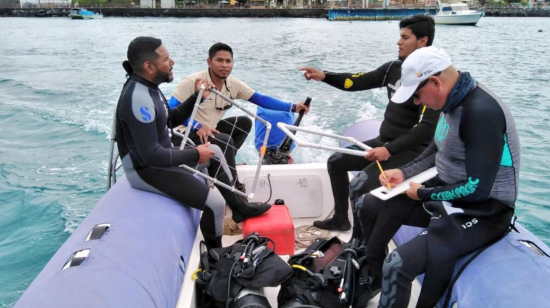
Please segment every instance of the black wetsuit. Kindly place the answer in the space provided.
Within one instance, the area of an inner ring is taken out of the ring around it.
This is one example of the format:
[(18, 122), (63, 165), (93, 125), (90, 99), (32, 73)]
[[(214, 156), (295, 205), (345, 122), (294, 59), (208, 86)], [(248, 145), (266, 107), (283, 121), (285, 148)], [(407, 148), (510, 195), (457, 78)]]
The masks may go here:
[[(392, 156), (386, 161), (380, 162), (384, 169), (391, 169), (401, 166), (417, 157), (431, 141), (434, 133), (439, 112), (427, 109), (422, 113), (423, 107), (415, 105), (411, 99), (402, 104), (394, 104), (390, 99), (400, 84), (401, 72), (401, 61), (393, 61), (384, 64), (375, 70), (367, 73), (352, 74), (348, 73), (341, 74), (326, 72), (326, 78), (322, 81), (344, 91), (358, 91), (386, 87), (389, 102), (386, 108), (378, 137), (362, 142), (373, 148), (384, 146)], [(380, 186), (378, 178), (380, 173), (376, 165), (367, 160), (363, 157), (338, 153), (334, 153), (328, 160), (328, 168), (335, 204), (335, 220), (347, 219), (349, 191), (348, 171), (362, 170), (369, 176), (367, 180), (358, 192), (360, 195)]]
[[(367, 256), (369, 273), (375, 276), (383, 274), (382, 294), (379, 307), (407, 307), (410, 296), (411, 281), (421, 273), (426, 273), (417, 307), (434, 307), (448, 285), (457, 259), (502, 237), (508, 228), (513, 215), (518, 185), (520, 148), (519, 139), (512, 116), (506, 106), (491, 92), (479, 83), (450, 109), (441, 114), (433, 143), (414, 161), (400, 168), (406, 179), (436, 165), (439, 175), (424, 184), (425, 188), (417, 190), (420, 201), (413, 200), (402, 194), (385, 202), (367, 193), (357, 206), (365, 237), (369, 238)], [(388, 255), (384, 264), (385, 248), (402, 224), (423, 227), (427, 227), (427, 231), (401, 246)]]
[[(116, 117), (116, 141), (126, 176), (132, 187), (164, 195), (175, 199), (182, 203), (197, 209), (203, 210), (200, 227), (206, 241), (212, 243), (220, 240), (223, 229), (223, 218), (225, 207), (225, 203), (222, 197), (213, 195), (207, 185), (179, 166), (185, 164), (194, 166), (198, 164), (199, 155), (198, 150), (191, 148), (180, 150), (172, 146), (171, 138), (172, 134), (172, 123), (181, 123), (191, 115), (192, 104), (183, 104), (179, 107), (171, 110), (168, 107), (164, 96), (157, 85), (141, 78), (137, 75), (131, 74), (123, 89), (117, 106)], [(197, 96), (191, 96), (189, 100), (194, 100)], [(218, 162), (211, 159), (212, 164)]]

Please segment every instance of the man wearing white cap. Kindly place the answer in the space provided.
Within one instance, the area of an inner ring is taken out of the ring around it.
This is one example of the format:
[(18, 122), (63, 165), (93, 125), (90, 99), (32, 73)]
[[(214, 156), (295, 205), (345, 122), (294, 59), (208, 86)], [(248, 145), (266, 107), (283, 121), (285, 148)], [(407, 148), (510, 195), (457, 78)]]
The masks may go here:
[[(365, 195), (359, 214), (363, 227), (372, 231), (367, 257), (369, 268), (380, 263), (380, 255), (376, 253), (378, 245), (384, 247), (402, 224), (424, 227), (428, 229), (390, 253), (384, 261), (382, 272), (382, 290), (379, 307), (407, 307), (410, 298), (411, 282), (416, 276), (425, 273), (422, 289), (416, 307), (434, 307), (445, 290), (451, 278), (456, 261), (461, 257), (500, 239), (508, 230), (514, 210), (518, 186), (520, 151), (519, 139), (511, 113), (501, 100), (483, 85), (474, 80), (468, 72), (457, 71), (451, 64), (451, 59), (443, 50), (435, 47), (424, 47), (413, 52), (403, 63), (401, 86), (391, 99), (396, 103), (401, 103), (413, 96), (415, 104), (421, 104), (441, 112), (433, 142), (417, 159), (399, 168), (386, 171), (386, 179), (380, 177), (381, 184), (385, 186), (389, 183), (392, 187), (421, 172), (435, 166), (438, 172), (437, 177), (423, 184), (411, 183), (406, 195), (401, 195), (384, 202), (369, 194)], [(373, 208), (378, 208), (378, 217), (374, 225), (364, 214)]]

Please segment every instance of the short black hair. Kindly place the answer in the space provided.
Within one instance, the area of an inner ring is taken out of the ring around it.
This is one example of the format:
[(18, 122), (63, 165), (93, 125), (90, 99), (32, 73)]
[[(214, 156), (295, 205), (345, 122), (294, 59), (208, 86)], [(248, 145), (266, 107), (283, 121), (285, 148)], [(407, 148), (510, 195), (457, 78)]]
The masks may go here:
[(158, 59), (159, 55), (156, 53), (156, 49), (162, 45), (162, 40), (152, 37), (148, 37), (142, 36), (136, 38), (129, 44), (127, 52), (127, 57), (133, 71), (137, 73), (142, 73), (142, 66), (143, 62), (148, 61), (152, 61)]
[(229, 45), (219, 42), (211, 46), (209, 50), (209, 59), (213, 59), (214, 56), (220, 51), (228, 51), (231, 55), (232, 59), (233, 57), (233, 51), (232, 49)]
[(435, 24), (434, 20), (431, 16), (419, 14), (413, 16), (407, 17), (401, 20), (399, 26), (400, 29), (406, 28), (410, 29), (413, 34), (419, 39), (423, 37), (428, 37), (427, 46), (431, 46), (433, 42), (435, 34)]

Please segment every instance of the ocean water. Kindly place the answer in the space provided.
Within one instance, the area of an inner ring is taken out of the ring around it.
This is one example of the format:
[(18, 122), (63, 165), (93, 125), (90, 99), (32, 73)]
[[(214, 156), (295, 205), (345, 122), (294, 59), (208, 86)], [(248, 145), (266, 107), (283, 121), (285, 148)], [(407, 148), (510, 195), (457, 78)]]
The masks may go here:
[[(234, 74), (259, 92), (293, 102), (303, 101), (308, 95), (313, 97), (311, 112), (301, 124), (339, 134), (352, 123), (362, 119), (382, 118), (387, 99), (385, 90), (346, 93), (317, 82), (306, 82), (298, 68), (311, 65), (329, 71), (352, 72), (367, 71), (397, 57), (398, 22), (332, 22), (322, 19), (107, 18), (93, 21), (73, 21), (66, 18), (0, 18), (0, 307), (12, 307), (17, 300), (51, 257), (106, 191), (106, 171), (113, 109), (125, 79), (121, 63), (124, 59), (128, 43), (138, 35), (150, 35), (162, 38), (176, 64), (174, 69), (175, 81), (161, 86), (168, 97), (181, 77), (206, 68), (207, 49), (218, 40), (230, 44), (235, 52)], [(437, 26), (434, 45), (446, 49), (458, 69), (470, 71), (476, 79), (486, 84), (508, 104), (515, 117), (522, 144), (522, 163), (517, 213), (519, 221), (550, 245), (550, 138), (547, 131), (550, 126), (550, 18), (490, 18), (484, 17), (477, 27)], [(330, 152), (297, 148), (293, 155), (297, 162), (325, 162)], [(251, 137), (238, 156), (239, 161), (254, 161), (256, 156)]]

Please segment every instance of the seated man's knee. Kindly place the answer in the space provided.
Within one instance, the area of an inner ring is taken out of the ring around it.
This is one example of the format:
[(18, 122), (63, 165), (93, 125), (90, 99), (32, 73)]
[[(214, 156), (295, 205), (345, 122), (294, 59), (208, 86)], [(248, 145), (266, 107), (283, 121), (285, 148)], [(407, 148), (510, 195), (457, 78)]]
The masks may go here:
[(350, 199), (353, 201), (352, 202), (367, 192), (365, 188), (369, 177), (364, 171), (360, 171), (350, 182), (349, 187), (350, 194), (349, 192)]
[(380, 207), (381, 200), (369, 193), (367, 193), (360, 196), (355, 203), (355, 209), (357, 213), (359, 218), (372, 217), (376, 217), (381, 206)]
[(223, 152), (221, 148), (217, 145), (213, 144), (209, 146), (210, 150), (214, 151), (215, 155), (216, 158), (220, 159), (224, 159)]
[(246, 131), (247, 133), (250, 132), (250, 131), (252, 127), (252, 121), (249, 117), (243, 116), (242, 117), (238, 117), (238, 121), (237, 124), (241, 129)]
[(229, 146), (234, 147), (234, 143), (233, 140), (229, 134), (222, 133), (218, 133), (217, 135), (216, 133), (216, 139), (220, 142), (224, 144), (231, 145)]
[[(332, 172), (337, 171), (340, 169), (344, 170), (342, 169), (341, 167), (345, 161), (345, 154), (339, 153), (333, 153), (329, 158), (327, 161), (327, 165), (329, 173)], [(345, 169), (344, 171), (348, 172), (346, 170)]]
[(386, 256), (383, 266), (382, 272), (383, 274), (383, 278), (389, 281), (390, 284), (394, 283), (397, 279), (397, 275), (399, 274), (403, 267), (403, 261), (398, 251), (394, 250)]

